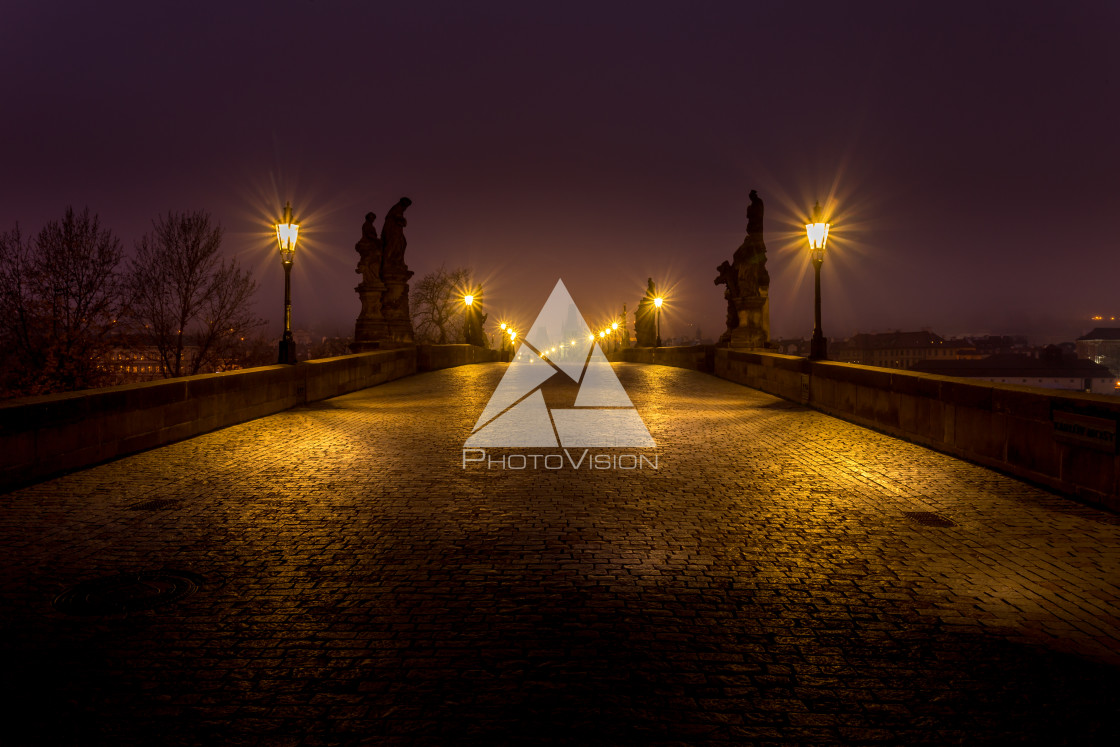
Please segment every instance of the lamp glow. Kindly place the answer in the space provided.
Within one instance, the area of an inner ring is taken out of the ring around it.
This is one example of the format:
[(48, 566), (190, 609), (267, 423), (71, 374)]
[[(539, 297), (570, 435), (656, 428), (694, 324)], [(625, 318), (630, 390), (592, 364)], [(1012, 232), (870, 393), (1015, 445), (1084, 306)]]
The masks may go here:
[(822, 220), (822, 210), (818, 202), (814, 205), (812, 219), (814, 222), (805, 225), (807, 236), (811, 250), (815, 252), (823, 252), (827, 241), (830, 224)]
[(661, 297), (657, 297), (654, 299), (654, 303), (657, 308), (660, 308), (663, 304), (663, 298)]
[(284, 216), (281, 223), (276, 224), (275, 228), (279, 248), (282, 254), (283, 261), (288, 262), (292, 261), (298, 239), (299, 225), (293, 221), (290, 202), (287, 202), (284, 211)]

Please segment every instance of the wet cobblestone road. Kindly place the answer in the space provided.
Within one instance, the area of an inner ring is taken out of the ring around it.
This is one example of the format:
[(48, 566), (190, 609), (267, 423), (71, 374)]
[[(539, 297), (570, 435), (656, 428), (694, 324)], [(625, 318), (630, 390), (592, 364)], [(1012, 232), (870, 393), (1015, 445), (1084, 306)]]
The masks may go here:
[[(661, 366), (614, 365), (657, 443), (658, 470), (462, 469), (461, 446), (505, 368), (491, 363), (428, 373), (219, 431), (0, 496), (4, 693), (0, 742), (55, 744), (751, 744), (1120, 744), (1120, 519), (972, 465), (703, 374)], [(51, 603), (74, 585), (112, 575), (165, 569), (196, 574), (198, 592), (156, 609), (105, 615), (65, 615)], [(905, 512), (935, 513), (953, 526), (924, 526)]]

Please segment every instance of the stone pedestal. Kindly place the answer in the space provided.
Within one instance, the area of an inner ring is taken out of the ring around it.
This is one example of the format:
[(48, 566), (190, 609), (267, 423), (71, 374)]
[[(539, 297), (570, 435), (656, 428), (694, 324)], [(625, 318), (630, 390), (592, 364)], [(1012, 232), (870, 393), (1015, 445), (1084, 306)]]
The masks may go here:
[(409, 289), (408, 282), (414, 273), (406, 268), (385, 268), (382, 273), (382, 278), (385, 288), (381, 299), (382, 315), (388, 328), (388, 340), (399, 343), (415, 343), (409, 307)]
[(383, 317), (382, 304), (382, 296), (386, 289), (384, 283), (374, 280), (364, 282), (355, 288), (359, 295), (362, 307), (356, 322), (354, 340), (350, 349), (355, 352), (362, 352), (379, 348), (381, 342), (391, 339), (389, 326)]
[(737, 305), (739, 322), (737, 327), (731, 331), (727, 347), (740, 349), (751, 348), (758, 348), (763, 349), (767, 347), (770, 333), (768, 288), (761, 288), (759, 296), (739, 299)]

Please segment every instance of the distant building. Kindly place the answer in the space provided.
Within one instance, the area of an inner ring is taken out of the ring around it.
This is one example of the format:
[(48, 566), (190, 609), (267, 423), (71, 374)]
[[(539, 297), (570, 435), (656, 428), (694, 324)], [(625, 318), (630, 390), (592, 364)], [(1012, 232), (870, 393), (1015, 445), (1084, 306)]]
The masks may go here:
[(986, 335), (967, 338), (976, 351), (979, 357), (986, 357), (994, 355), (1016, 353), (1030, 353), (1030, 346), (1026, 337), (1020, 336)]
[(866, 334), (860, 333), (842, 342), (832, 344), (829, 349), (830, 360), (880, 367), (907, 369), (921, 361), (930, 360), (957, 360), (978, 357), (975, 346), (968, 340), (947, 340), (929, 331)]
[[(164, 378), (161, 354), (156, 346), (133, 343), (120, 345), (113, 348), (104, 364), (105, 368), (114, 374), (118, 383), (134, 383), (155, 380)], [(182, 368), (189, 371), (198, 355), (198, 347), (189, 345), (183, 348)]]
[(1115, 378), (1120, 379), (1120, 328), (1096, 328), (1076, 340), (1076, 349), (1078, 357), (1084, 358), (1107, 367)]
[(803, 339), (778, 339), (771, 342), (774, 347), (776, 352), (781, 354), (794, 356), (807, 357), (811, 351), (811, 341)]
[(1104, 366), (1093, 361), (1062, 354), (1059, 348), (1051, 345), (1040, 358), (1019, 354), (1001, 354), (977, 360), (927, 360), (917, 363), (912, 370), (931, 374), (979, 379), (994, 382), (1061, 390), (1107, 394), (1115, 393), (1115, 376)]

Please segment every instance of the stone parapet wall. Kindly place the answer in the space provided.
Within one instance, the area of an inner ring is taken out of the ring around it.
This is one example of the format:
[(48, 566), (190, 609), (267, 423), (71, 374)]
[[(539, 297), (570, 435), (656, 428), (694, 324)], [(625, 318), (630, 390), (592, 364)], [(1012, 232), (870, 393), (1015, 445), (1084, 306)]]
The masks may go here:
[(1120, 461), (1116, 440), (1120, 415), (1120, 399), (1111, 396), (1065, 392), (832, 362), (816, 362), (789, 356), (716, 349), (714, 371), (717, 376), (811, 406), (817, 410), (1041, 484), (1093, 504), (1120, 511)]
[(417, 351), (411, 347), (302, 362), (294, 366), (280, 365), (13, 400), (0, 404), (0, 491), (62, 472), (95, 464), (287, 409), (296, 405), (337, 396), (417, 372)]
[(715, 347), (711, 345), (699, 346), (657, 347), (637, 347), (621, 348), (607, 353), (606, 357), (612, 362), (624, 362), (663, 365), (712, 373), (714, 369), (714, 357)]
[(508, 355), (501, 351), (465, 344), (417, 345), (417, 371), (428, 371), (478, 363), (508, 361)]

